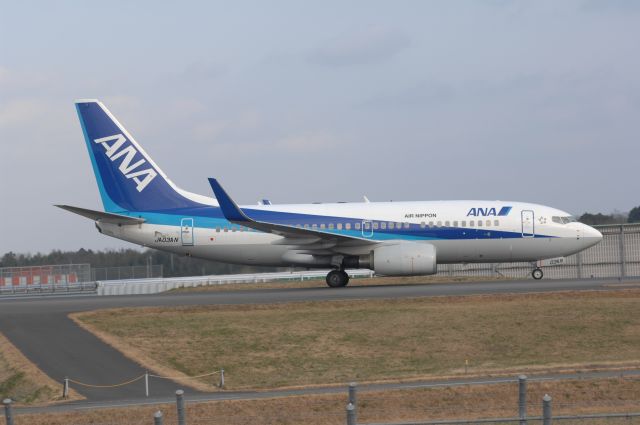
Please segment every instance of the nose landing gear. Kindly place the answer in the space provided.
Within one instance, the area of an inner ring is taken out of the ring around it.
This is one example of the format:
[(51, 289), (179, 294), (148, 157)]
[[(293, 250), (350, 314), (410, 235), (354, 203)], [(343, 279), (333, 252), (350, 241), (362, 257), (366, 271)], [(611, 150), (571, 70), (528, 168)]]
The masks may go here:
[(349, 275), (343, 270), (332, 270), (327, 274), (326, 278), (326, 282), (328, 286), (333, 287), (343, 287), (347, 285), (349, 281)]
[(541, 280), (544, 274), (541, 268), (535, 268), (531, 273), (532, 277), (536, 280)]

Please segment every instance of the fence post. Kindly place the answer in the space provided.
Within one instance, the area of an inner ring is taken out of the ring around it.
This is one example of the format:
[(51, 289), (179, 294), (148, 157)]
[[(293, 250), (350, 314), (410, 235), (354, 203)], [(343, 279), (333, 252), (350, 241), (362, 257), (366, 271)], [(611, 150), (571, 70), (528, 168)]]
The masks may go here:
[(353, 382), (349, 384), (348, 393), (348, 403), (353, 406), (353, 410), (354, 424), (357, 420), (357, 383)]
[(158, 411), (154, 413), (154, 425), (163, 425), (163, 415), (161, 411)]
[(220, 372), (220, 381), (219, 386), (222, 390), (224, 387), (225, 382), (224, 373), (224, 369), (221, 369)]
[(626, 277), (626, 264), (625, 260), (626, 254), (624, 239), (624, 225), (620, 225), (619, 245), (620, 253), (620, 267), (621, 279), (627, 278)]
[(8, 398), (3, 400), (4, 408), (5, 406), (5, 411), (6, 425), (14, 425), (11, 405), (12, 401), (12, 400)]
[(149, 375), (148, 371), (145, 371), (145, 393), (146, 397), (149, 397)]
[(552, 399), (547, 393), (543, 398), (543, 425), (551, 425), (552, 423), (552, 408), (551, 403)]
[(347, 425), (356, 425), (355, 410), (355, 408), (353, 404), (349, 403), (346, 409), (347, 423)]
[(519, 391), (519, 397), (518, 401), (520, 425), (527, 425), (526, 414), (527, 392), (527, 379), (526, 375), (521, 375), (518, 377)]
[(582, 279), (583, 277), (583, 269), (582, 252), (580, 252), (576, 254), (577, 270), (577, 277), (578, 279)]
[(177, 390), (176, 395), (177, 413), (178, 425), (184, 425), (186, 424), (185, 419), (184, 398), (183, 396), (185, 391), (181, 390)]
[(64, 378), (63, 387), (63, 398), (66, 399), (68, 398), (69, 394), (69, 378), (67, 377)]

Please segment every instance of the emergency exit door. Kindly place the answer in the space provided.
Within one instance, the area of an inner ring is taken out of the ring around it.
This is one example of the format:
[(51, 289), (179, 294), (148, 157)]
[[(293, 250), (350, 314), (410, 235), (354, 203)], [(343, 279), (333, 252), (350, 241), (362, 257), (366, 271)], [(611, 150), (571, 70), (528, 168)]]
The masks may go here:
[(194, 222), (193, 218), (182, 218), (181, 223), (181, 241), (183, 246), (193, 246), (194, 244), (193, 226)]
[(530, 210), (521, 210), (522, 228), (522, 237), (534, 237), (535, 235), (534, 211)]

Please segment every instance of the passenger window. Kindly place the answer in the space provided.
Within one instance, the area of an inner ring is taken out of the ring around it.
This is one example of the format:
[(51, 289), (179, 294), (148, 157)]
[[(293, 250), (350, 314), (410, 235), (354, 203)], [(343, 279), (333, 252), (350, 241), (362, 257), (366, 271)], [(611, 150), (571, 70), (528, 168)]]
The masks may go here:
[(386, 230), (387, 224), (386, 222), (381, 222), (380, 225), (380, 229), (382, 230)]
[(461, 222), (461, 227), (464, 227), (462, 228), (466, 227), (466, 221), (464, 220), (462, 221)]
[(499, 226), (499, 220), (494, 220), (494, 226), (497, 227)]
[(320, 225), (320, 229), (325, 229), (325, 224), (323, 223), (321, 224)]
[(337, 223), (337, 230), (342, 230), (342, 223)]
[(409, 229), (410, 227), (410, 223), (404, 223), (404, 227), (405, 229)]
[(361, 223), (360, 222), (356, 222), (354, 225), (354, 227), (356, 230), (360, 230), (361, 226)]
[(351, 223), (346, 223), (345, 225), (345, 229), (348, 230), (352, 229), (351, 228)]
[(373, 229), (376, 230), (379, 228), (379, 223), (377, 222), (373, 222)]
[(449, 221), (445, 221), (445, 227), (450, 227), (450, 222)]
[(232, 232), (236, 232), (236, 230), (237, 230), (235, 226), (232, 226), (231, 229)]
[(300, 224), (296, 224), (295, 227), (300, 228), (303, 226)]
[(420, 227), (424, 229), (426, 226), (425, 222), (421, 222), (420, 225)]
[(475, 220), (470, 220), (469, 225), (469, 227), (474, 227), (475, 222), (473, 221)]
[(304, 228), (307, 229), (309, 228), (309, 224), (304, 224)]
[(393, 230), (395, 227), (395, 223), (393, 222), (389, 222), (388, 224), (388, 228), (391, 230)]
[(486, 220), (486, 226), (489, 227), (491, 226), (491, 220)]
[(216, 226), (216, 232), (218, 232), (218, 234), (221, 230), (220, 226)]
[(334, 229), (334, 225), (333, 223), (329, 223), (328, 226), (328, 227), (330, 230)]
[(482, 220), (478, 220), (478, 224), (477, 222), (478, 227), (482, 227), (483, 223)]
[(458, 227), (458, 221), (453, 221), (453, 227)]
[(442, 221), (438, 221), (437, 223), (437, 227), (442, 227)]
[(312, 229), (317, 229), (318, 227), (318, 225), (314, 223), (313, 225), (312, 223)]
[(429, 227), (432, 228), (434, 227), (434, 222), (432, 221), (429, 222)]
[(228, 230), (227, 226), (224, 226), (223, 230), (224, 232), (228, 232)]

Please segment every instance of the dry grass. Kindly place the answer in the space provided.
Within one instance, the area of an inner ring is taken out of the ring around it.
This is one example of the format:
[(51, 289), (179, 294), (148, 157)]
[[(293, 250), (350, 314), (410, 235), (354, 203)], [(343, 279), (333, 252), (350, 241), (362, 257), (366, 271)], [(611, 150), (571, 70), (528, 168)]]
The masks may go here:
[[(431, 276), (393, 277), (351, 278), (348, 286), (372, 286), (395, 285), (413, 285), (474, 282), (487, 281), (514, 280), (510, 279), (493, 277), (466, 277), (458, 276), (435, 275)], [(327, 286), (324, 278), (316, 278), (318, 279), (276, 281), (272, 282), (250, 283), (235, 283), (208, 285), (186, 288), (178, 288), (169, 292), (202, 292), (219, 291), (242, 290), (299, 288), (323, 288)]]
[[(25, 357), (5, 336), (0, 333), (0, 399), (10, 398), (18, 404), (44, 404), (61, 401), (61, 384), (52, 380)], [(79, 400), (83, 397), (71, 390), (69, 400)]]
[[(425, 298), (393, 300), (341, 301), (260, 305), (119, 309), (77, 314), (74, 318), (124, 353), (152, 370), (168, 375), (196, 375), (225, 367), (227, 387), (232, 389), (284, 387), (338, 383), (351, 381), (403, 380), (462, 374), (466, 358), (470, 360), (469, 373), (474, 374), (498, 373), (537, 370), (591, 368), (597, 366), (637, 366), (640, 362), (640, 290), (625, 291)], [(211, 388), (209, 378), (200, 382), (200, 388)]]
[[(517, 415), (517, 383), (481, 386), (403, 390), (381, 392), (360, 392), (358, 396), (358, 412), (359, 422), (393, 422), (458, 418), (511, 417)], [(247, 424), (268, 425), (274, 424), (283, 425), (303, 424), (310, 425), (336, 425), (345, 423), (346, 390), (345, 394), (291, 397), (268, 399), (222, 401), (193, 404), (187, 403), (187, 423), (191, 425), (218, 424), (241, 425)], [(626, 378), (610, 379), (529, 383), (529, 415), (540, 415), (542, 395), (549, 393), (553, 396), (554, 414), (616, 412), (639, 411), (640, 381)], [(16, 425), (49, 425), (94, 424), (144, 425), (152, 423), (153, 413), (159, 409), (164, 413), (166, 424), (176, 424), (175, 405), (158, 405), (127, 408), (51, 414), (29, 415), (17, 415)]]

